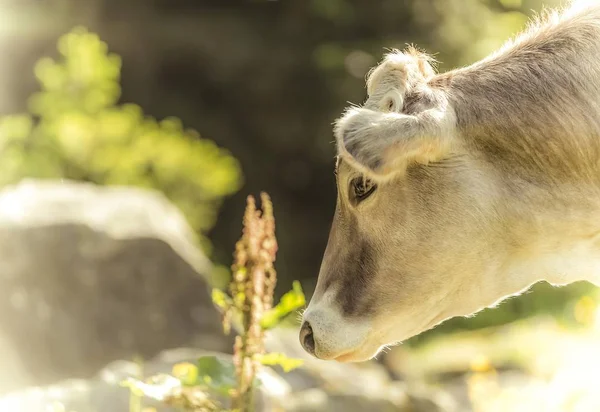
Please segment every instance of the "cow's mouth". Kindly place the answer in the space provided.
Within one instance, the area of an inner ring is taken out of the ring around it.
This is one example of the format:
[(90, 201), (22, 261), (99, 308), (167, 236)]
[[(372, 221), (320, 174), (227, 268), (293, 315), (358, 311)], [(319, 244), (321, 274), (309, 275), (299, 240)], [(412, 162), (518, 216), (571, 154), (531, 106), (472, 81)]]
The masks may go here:
[(357, 347), (350, 350), (345, 351), (333, 357), (332, 356), (332, 360), (342, 363), (349, 363), (362, 362), (367, 361), (377, 356), (383, 347), (380, 345), (372, 341), (367, 341)]
[(351, 363), (367, 361), (375, 357), (387, 346), (394, 346), (430, 329), (441, 322), (445, 317), (440, 313), (436, 313), (436, 315), (431, 317), (428, 321), (419, 326), (414, 328), (396, 339), (387, 339), (383, 333), (377, 334), (375, 338), (367, 339), (361, 345), (331, 357), (329, 359), (342, 363)]
[(362, 359), (356, 360), (356, 352), (350, 352), (340, 355), (333, 359), (337, 362), (343, 363), (358, 362), (362, 361)]

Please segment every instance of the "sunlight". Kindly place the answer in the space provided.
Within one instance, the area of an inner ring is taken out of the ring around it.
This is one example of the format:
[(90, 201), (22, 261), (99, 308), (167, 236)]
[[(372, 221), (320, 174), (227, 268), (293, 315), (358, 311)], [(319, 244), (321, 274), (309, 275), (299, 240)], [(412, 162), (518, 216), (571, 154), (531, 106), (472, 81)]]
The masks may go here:
[(504, 379), (494, 368), (489, 359), (482, 355), (474, 356), (471, 365), (472, 374), (467, 381), (469, 395), (475, 412), (498, 412), (508, 410), (515, 412), (537, 410), (548, 412), (587, 412), (600, 410), (600, 393), (597, 388), (600, 377), (600, 307), (597, 300), (589, 296), (582, 296), (573, 307), (573, 315), (577, 322), (583, 325), (583, 329), (571, 330), (559, 328), (552, 330), (549, 336), (540, 341), (545, 343), (537, 347), (535, 342), (531, 341), (529, 349), (534, 349), (528, 362), (535, 366), (532, 375), (519, 378)]

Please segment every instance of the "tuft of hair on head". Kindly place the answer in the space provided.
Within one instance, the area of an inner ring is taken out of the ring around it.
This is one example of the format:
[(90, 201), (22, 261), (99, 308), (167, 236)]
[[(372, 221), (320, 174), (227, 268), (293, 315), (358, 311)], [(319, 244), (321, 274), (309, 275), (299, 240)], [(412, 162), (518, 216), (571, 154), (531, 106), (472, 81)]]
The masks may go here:
[(395, 49), (391, 49), (384, 56), (381, 62), (367, 73), (366, 80), (367, 91), (369, 95), (373, 95), (376, 91), (381, 89), (398, 88), (408, 90), (416, 83), (427, 81), (436, 74), (435, 68), (437, 63), (432, 56), (418, 49), (413, 45), (409, 45), (402, 51)]
[(425, 79), (428, 79), (436, 75), (438, 62), (434, 57), (423, 50), (418, 49), (415, 45), (411, 44), (405, 48), (405, 53), (411, 56), (416, 59), (419, 70)]

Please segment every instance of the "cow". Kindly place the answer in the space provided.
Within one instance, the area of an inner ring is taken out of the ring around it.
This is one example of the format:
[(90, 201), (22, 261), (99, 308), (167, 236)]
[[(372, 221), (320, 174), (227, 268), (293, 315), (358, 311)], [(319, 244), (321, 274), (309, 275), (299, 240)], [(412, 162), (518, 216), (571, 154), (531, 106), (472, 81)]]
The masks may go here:
[(373, 358), (387, 346), (407, 340), (451, 318), (469, 316), (529, 289), (535, 282), (544, 281), (557, 286), (585, 280), (600, 286), (600, 2), (577, 2), (545, 12), (533, 19), (525, 29), (495, 52), (471, 65), (436, 74), (432, 58), (413, 47), (390, 52), (367, 76), (367, 100), (360, 106), (350, 106), (335, 123), (337, 201), (334, 215), (315, 290), (303, 317), (299, 337), (304, 349), (318, 359), (358, 363)]

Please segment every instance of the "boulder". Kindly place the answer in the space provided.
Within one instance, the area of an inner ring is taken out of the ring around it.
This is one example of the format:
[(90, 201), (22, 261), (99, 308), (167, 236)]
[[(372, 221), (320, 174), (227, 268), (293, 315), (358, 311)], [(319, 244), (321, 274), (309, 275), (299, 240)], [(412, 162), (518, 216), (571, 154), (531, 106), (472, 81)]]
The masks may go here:
[(105, 365), (115, 360), (152, 357), (165, 348), (192, 346), (227, 352), (231, 349), (232, 339), (223, 335), (218, 314), (211, 301), (206, 276), (211, 269), (211, 263), (198, 248), (195, 235), (178, 209), (158, 192), (127, 187), (101, 187), (91, 184), (68, 181), (25, 180), (0, 192), (0, 366), (0, 393), (32, 385), (42, 385), (65, 379), (88, 378)]

